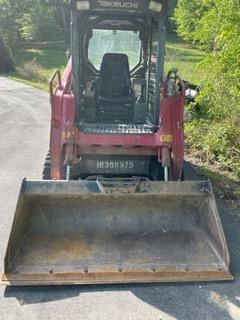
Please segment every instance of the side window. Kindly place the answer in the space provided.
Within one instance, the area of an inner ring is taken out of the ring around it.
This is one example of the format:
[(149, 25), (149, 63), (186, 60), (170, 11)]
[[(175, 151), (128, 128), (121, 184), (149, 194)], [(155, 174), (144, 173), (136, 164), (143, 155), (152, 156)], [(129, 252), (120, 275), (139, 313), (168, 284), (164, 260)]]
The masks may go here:
[(141, 41), (139, 38), (139, 32), (132, 31), (114, 30), (107, 30), (93, 29), (93, 37), (89, 40), (88, 55), (89, 62), (99, 71), (102, 59), (102, 58), (105, 53), (123, 53), (128, 55), (130, 69), (132, 69), (140, 62), (141, 54)]

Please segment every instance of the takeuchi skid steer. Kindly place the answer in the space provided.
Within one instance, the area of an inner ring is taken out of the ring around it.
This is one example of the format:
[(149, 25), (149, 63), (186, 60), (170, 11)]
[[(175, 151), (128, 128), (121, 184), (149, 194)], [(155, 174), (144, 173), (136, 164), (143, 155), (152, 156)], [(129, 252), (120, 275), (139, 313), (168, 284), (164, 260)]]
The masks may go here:
[(126, 0), (109, 1), (89, 0), (71, 0), (72, 20), (72, 38), (71, 55), (62, 78), (58, 69), (53, 75), (49, 83), (52, 112), (50, 146), (50, 152), (44, 169), (42, 181), (23, 181), (5, 259), (5, 271), (1, 281), (7, 285), (30, 285), (108, 283), (225, 280), (233, 279), (229, 269), (229, 255), (213, 192), (209, 181), (183, 181), (184, 140), (183, 121), (185, 98), (184, 84), (173, 67), (164, 77), (165, 24), (169, 6), (168, 1)]

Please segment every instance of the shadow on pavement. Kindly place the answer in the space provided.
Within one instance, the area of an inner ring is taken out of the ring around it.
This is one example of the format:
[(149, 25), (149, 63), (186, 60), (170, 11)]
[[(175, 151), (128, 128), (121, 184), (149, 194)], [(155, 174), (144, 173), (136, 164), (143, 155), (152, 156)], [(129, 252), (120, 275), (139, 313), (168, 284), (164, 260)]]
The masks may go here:
[[(166, 313), (174, 319), (182, 320), (203, 319), (240, 320), (240, 235), (240, 218), (232, 213), (226, 203), (222, 200), (218, 200), (218, 206), (228, 245), (231, 257), (231, 269), (234, 276), (235, 280), (231, 282), (205, 283), (183, 284), (159, 284), (115, 285), (69, 286), (21, 287), (7, 287), (3, 295), (7, 298), (15, 297), (21, 304), (35, 304), (54, 301), (78, 296), (84, 293), (109, 292), (131, 292), (142, 301)], [(191, 179), (195, 178), (193, 173)]]

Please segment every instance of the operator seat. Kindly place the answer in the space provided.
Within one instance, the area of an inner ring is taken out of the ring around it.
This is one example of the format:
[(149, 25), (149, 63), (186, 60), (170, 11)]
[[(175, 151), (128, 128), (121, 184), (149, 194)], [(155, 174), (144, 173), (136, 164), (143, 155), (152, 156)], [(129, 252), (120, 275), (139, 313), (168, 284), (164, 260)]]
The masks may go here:
[(132, 121), (133, 117), (133, 112), (134, 96), (132, 88), (131, 81), (128, 58), (126, 54), (112, 53), (106, 53), (103, 57), (100, 69), (99, 77), (97, 81), (96, 100), (97, 109), (97, 113), (99, 120), (108, 122), (123, 121), (128, 122)]

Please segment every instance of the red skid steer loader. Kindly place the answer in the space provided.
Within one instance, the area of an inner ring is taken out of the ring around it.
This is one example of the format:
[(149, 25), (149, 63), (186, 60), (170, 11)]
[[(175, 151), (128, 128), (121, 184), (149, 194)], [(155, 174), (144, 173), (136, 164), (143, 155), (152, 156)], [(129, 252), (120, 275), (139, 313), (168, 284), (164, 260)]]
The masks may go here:
[(165, 25), (169, 2), (165, 0), (86, 0), (71, 0), (72, 18), (71, 55), (62, 78), (58, 70), (54, 73), (49, 83), (52, 112), (50, 144), (50, 152), (44, 169), (42, 181), (23, 181), (5, 259), (5, 271), (1, 282), (7, 285), (33, 285), (189, 281), (226, 280), (232, 279), (229, 267), (229, 254), (210, 182), (183, 181), (184, 142), (183, 121), (185, 98), (184, 84), (173, 67), (164, 77)]

